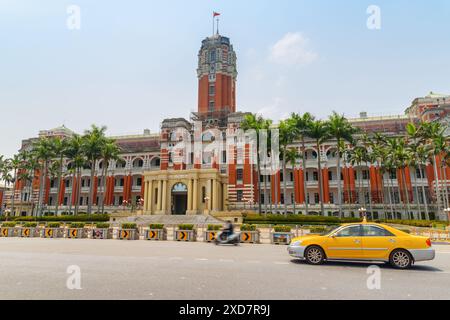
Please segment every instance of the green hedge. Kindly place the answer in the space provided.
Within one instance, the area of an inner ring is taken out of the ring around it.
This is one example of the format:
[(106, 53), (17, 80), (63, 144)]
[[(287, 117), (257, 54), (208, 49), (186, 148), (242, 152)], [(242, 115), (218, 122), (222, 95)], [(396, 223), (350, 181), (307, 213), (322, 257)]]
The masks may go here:
[(28, 228), (36, 228), (38, 224), (35, 222), (27, 222), (23, 224), (23, 227)]
[(303, 224), (312, 225), (334, 225), (338, 224), (347, 223), (361, 222), (362, 220), (358, 218), (346, 218), (340, 219), (336, 217), (315, 216), (295, 215), (286, 215), (288, 216), (280, 215), (268, 215), (248, 214), (244, 219), (244, 223), (259, 224), (275, 224), (284, 225), (288, 224), (293, 225), (305, 225)]
[(61, 227), (61, 223), (59, 222), (52, 222), (48, 223), (47, 227), (50, 228), (59, 228)]
[(192, 224), (180, 224), (179, 226), (178, 224), (178, 228), (179, 230), (183, 230), (187, 231), (192, 230), (194, 229), (194, 225)]
[(207, 230), (210, 231), (217, 231), (221, 229), (221, 226), (219, 225), (213, 225), (211, 224), (207, 226)]
[(121, 226), (122, 229), (135, 229), (137, 228), (137, 224), (135, 223), (123, 223)]
[(3, 224), (2, 222), (2, 227), (7, 228), (15, 227), (16, 226), (16, 222), (4, 222)]
[(97, 223), (95, 224), (96, 228), (101, 229), (107, 229), (111, 226), (110, 225), (109, 223)]
[(256, 225), (248, 224), (242, 224), (240, 230), (243, 231), (256, 231)]
[(85, 223), (79, 222), (73, 222), (69, 224), (69, 228), (73, 228), (80, 229), (85, 227)]
[(292, 228), (289, 226), (276, 226), (272, 229), (274, 229), (274, 232), (282, 232), (287, 233), (291, 232)]
[(149, 227), (152, 230), (160, 230), (164, 229), (164, 224), (150, 224)]
[(31, 217), (33, 216), (19, 217), (14, 217), (13, 220), (16, 221), (31, 222), (31, 221), (54, 222), (107, 222), (110, 220), (110, 216), (107, 214), (102, 215), (96, 214), (89, 215), (85, 214), (80, 215), (54, 216)]
[(309, 229), (311, 234), (322, 234), (328, 231), (329, 229), (327, 227), (323, 226), (315, 226), (313, 227), (307, 229)]
[(432, 228), (434, 225), (439, 224), (444, 225), (448, 225), (448, 222), (444, 221), (435, 221), (415, 220), (378, 220), (375, 222), (384, 223), (395, 224), (411, 226), (417, 227)]

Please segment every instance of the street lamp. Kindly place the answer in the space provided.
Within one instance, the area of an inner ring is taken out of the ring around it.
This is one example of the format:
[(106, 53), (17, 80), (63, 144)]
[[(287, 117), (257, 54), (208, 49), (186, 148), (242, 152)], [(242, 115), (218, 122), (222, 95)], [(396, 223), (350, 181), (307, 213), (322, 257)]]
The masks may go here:
[(367, 219), (366, 212), (367, 212), (366, 208), (362, 207), (359, 209), (358, 210), (360, 214), (360, 217), (363, 217), (363, 220), (366, 221), (367, 221)]
[(447, 218), (450, 222), (450, 207), (445, 209), (444, 210), (445, 214), (446, 212)]

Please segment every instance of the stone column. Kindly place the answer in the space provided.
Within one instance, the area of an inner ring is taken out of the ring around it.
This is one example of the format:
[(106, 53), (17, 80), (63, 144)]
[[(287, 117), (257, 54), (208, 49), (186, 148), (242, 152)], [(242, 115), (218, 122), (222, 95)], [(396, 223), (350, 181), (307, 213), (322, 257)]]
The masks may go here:
[(147, 202), (148, 204), (147, 209), (150, 214), (153, 214), (153, 182), (151, 179), (148, 183), (147, 189), (147, 195), (146, 199), (148, 199)]
[(161, 211), (161, 204), (162, 188), (162, 181), (160, 180), (158, 181), (158, 185), (157, 202), (157, 206), (156, 211), (159, 212)]
[(193, 210), (192, 207), (192, 179), (189, 179), (188, 186), (188, 193), (187, 198), (188, 196), (187, 207), (187, 211), (191, 211)]
[(225, 211), (227, 210), (226, 204), (228, 196), (227, 184), (226, 186), (226, 184), (222, 184), (222, 210)]
[(208, 180), (208, 185), (209, 183), (208, 189), (209, 193), (208, 197), (209, 195), (208, 208), (206, 208), (210, 211), (212, 210), (213, 194), (213, 190), (212, 190), (213, 188), (212, 183), (213, 185), (213, 180), (211, 179), (212, 180)]
[(165, 180), (163, 181), (162, 192), (162, 210), (164, 214), (167, 214), (167, 181)]
[(218, 182), (216, 180), (212, 180), (213, 186), (213, 205), (212, 203), (213, 208), (211, 208), (215, 211), (217, 211), (219, 209), (218, 202)]
[(192, 200), (193, 206), (192, 210), (195, 211), (199, 210), (198, 209), (198, 179), (194, 179), (193, 182), (193, 198)]
[(148, 193), (147, 189), (148, 191), (149, 182), (144, 180), (145, 181), (144, 184), (145, 185), (144, 190), (145, 190), (144, 193), (144, 212), (147, 212), (148, 210), (148, 205), (149, 201), (148, 197)]

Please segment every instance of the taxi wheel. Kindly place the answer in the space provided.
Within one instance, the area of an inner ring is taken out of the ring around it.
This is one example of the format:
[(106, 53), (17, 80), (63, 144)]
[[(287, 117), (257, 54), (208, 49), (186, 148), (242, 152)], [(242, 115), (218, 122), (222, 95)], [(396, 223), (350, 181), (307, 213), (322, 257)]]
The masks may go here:
[(305, 258), (308, 264), (315, 265), (319, 265), (324, 263), (325, 259), (325, 254), (322, 248), (321, 248), (317, 246), (311, 246), (306, 249), (305, 254)]
[(399, 249), (400, 250), (396, 250), (391, 254), (390, 259), (390, 263), (394, 268), (401, 269), (407, 269), (411, 267), (413, 262), (413, 260), (410, 254), (410, 253), (405, 250)]

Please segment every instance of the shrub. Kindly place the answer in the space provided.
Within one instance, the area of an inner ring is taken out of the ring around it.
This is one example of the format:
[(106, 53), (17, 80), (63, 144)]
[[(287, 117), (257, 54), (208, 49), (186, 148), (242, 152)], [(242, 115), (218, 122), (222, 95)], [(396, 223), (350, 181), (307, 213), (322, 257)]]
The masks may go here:
[(283, 232), (287, 233), (291, 232), (291, 227), (289, 226), (275, 226), (274, 229), (275, 232)]
[(16, 226), (16, 222), (4, 222), (2, 225), (2, 227), (7, 228), (11, 228)]
[(49, 223), (48, 224), (48, 228), (60, 228), (61, 224), (62, 223), (56, 222), (51, 222)]
[(194, 229), (194, 225), (192, 224), (180, 224), (179, 226), (178, 224), (178, 228), (179, 230), (183, 230), (187, 231), (192, 230)]
[(135, 223), (123, 223), (121, 227), (123, 228), (121, 229), (135, 229), (137, 228), (137, 224)]
[(97, 223), (95, 224), (96, 228), (101, 229), (107, 229), (111, 226), (110, 225), (109, 223)]
[(31, 217), (33, 216), (19, 217), (13, 217), (14, 221), (22, 221), (26, 222), (31, 221), (56, 222), (107, 222), (110, 220), (110, 216), (107, 214), (101, 215), (103, 214), (94, 214), (90, 215), (84, 214), (78, 214), (80, 215), (51, 216)]
[(243, 231), (256, 231), (256, 227), (255, 225), (247, 224), (242, 224), (240, 230)]
[(334, 225), (344, 223), (361, 222), (362, 220), (358, 218), (345, 218), (341, 219), (337, 217), (319, 216), (315, 216), (295, 215), (291, 214), (286, 216), (284, 215), (268, 215), (248, 214), (244, 219), (244, 223), (259, 224), (266, 224), (291, 225), (295, 224), (300, 225)]
[(69, 224), (69, 228), (75, 228), (80, 229), (85, 227), (85, 223), (79, 222), (73, 222)]
[(325, 233), (328, 229), (327, 227), (321, 226), (313, 226), (315, 227), (310, 227), (309, 229), (311, 234), (321, 234)]
[(149, 227), (152, 230), (160, 230), (164, 229), (164, 224), (150, 224)]
[(210, 231), (217, 231), (221, 229), (221, 226), (219, 225), (211, 225), (211, 224), (207, 226), (207, 230)]
[(22, 225), (26, 228), (36, 228), (38, 224), (35, 222), (27, 222)]

